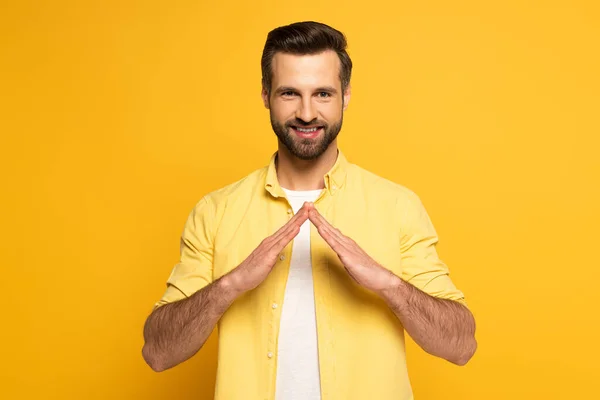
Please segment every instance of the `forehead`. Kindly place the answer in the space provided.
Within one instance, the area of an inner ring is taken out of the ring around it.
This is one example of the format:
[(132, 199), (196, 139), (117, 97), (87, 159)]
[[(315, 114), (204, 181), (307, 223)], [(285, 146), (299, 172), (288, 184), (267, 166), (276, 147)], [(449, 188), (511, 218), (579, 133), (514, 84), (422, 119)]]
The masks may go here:
[(304, 87), (308, 88), (326, 85), (336, 87), (341, 86), (339, 74), (341, 65), (339, 58), (334, 51), (328, 50), (317, 54), (298, 55), (286, 53), (276, 53), (272, 61), (272, 87), (276, 88), (280, 86)]

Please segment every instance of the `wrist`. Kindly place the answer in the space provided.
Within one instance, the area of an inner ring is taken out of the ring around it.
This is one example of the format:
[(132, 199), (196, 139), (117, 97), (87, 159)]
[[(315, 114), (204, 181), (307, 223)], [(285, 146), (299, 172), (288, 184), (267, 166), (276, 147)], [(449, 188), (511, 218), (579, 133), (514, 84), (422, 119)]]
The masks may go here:
[(218, 281), (219, 286), (223, 293), (225, 293), (226, 297), (231, 297), (233, 300), (239, 296), (243, 291), (240, 289), (235, 276), (232, 272), (221, 277)]
[(393, 305), (397, 307), (404, 302), (407, 296), (406, 293), (406, 289), (407, 283), (399, 277), (394, 274), (393, 273), (388, 285), (380, 291), (380, 295), (389, 305)]

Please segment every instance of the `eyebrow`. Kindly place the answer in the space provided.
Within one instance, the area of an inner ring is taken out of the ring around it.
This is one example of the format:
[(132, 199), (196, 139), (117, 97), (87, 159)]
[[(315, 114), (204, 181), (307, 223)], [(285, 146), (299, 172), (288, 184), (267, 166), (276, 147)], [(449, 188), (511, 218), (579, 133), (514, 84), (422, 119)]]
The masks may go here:
[[(328, 92), (334, 94), (338, 93), (337, 92), (337, 91), (334, 87), (330, 86), (326, 86), (322, 87), (315, 88), (315, 92)], [(284, 86), (276, 89), (275, 93), (279, 94), (290, 91), (294, 92), (298, 92), (297, 88), (292, 87)]]
[(320, 87), (316, 89), (316, 92), (329, 92), (336, 95), (337, 91), (334, 87), (328, 86), (324, 86), (326, 87)]

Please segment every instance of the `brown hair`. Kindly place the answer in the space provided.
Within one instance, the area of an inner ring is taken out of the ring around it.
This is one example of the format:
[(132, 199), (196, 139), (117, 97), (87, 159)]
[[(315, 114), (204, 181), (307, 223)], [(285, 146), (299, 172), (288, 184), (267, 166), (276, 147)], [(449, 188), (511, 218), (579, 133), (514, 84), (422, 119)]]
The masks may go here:
[(315, 54), (328, 50), (332, 50), (336, 52), (341, 62), (340, 72), (339, 72), (342, 85), (342, 91), (345, 91), (350, 82), (352, 66), (352, 62), (346, 50), (347, 42), (343, 33), (325, 24), (311, 21), (299, 22), (277, 28), (268, 33), (261, 60), (262, 78), (262, 85), (270, 93), (271, 89), (272, 71), (272, 67), (271, 63), (274, 55), (278, 52), (300, 55)]

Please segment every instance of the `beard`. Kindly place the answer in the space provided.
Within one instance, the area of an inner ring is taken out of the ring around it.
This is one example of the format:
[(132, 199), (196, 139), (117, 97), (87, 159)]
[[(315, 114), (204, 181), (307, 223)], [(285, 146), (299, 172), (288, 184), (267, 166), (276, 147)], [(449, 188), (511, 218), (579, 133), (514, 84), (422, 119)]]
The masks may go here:
[[(274, 119), (271, 112), (270, 117), (272, 128), (278, 138), (290, 152), (294, 156), (303, 160), (313, 160), (322, 155), (336, 138), (341, 130), (343, 119), (343, 113), (339, 120), (331, 125), (316, 119), (307, 123), (297, 118), (286, 122), (282, 124)], [(292, 126), (301, 127), (315, 125), (322, 126), (323, 132), (315, 138), (301, 138), (294, 133)]]

